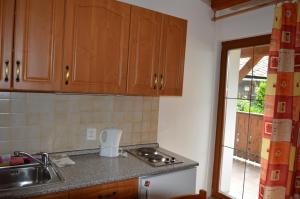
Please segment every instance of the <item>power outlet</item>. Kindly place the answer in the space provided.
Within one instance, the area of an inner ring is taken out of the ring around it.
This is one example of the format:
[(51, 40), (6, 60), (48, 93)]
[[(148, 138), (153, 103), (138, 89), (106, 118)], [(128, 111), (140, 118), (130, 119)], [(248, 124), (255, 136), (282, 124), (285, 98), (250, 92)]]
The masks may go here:
[(95, 128), (87, 128), (87, 132), (86, 139), (89, 140), (96, 140), (97, 134), (97, 129)]

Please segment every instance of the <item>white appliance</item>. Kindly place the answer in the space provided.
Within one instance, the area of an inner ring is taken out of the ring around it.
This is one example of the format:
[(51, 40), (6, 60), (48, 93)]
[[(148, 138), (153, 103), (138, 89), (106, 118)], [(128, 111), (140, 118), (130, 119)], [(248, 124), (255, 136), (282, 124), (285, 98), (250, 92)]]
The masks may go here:
[(121, 129), (113, 128), (107, 128), (102, 130), (101, 131), (99, 136), (100, 144), (100, 151), (99, 155), (101, 156), (108, 157), (117, 157), (119, 154), (119, 145), (122, 133), (122, 131)]
[(194, 167), (192, 168), (173, 172), (164, 174), (145, 177), (141, 177), (139, 180), (139, 199), (169, 199), (169, 198), (183, 195), (194, 194), (196, 187), (196, 168)]

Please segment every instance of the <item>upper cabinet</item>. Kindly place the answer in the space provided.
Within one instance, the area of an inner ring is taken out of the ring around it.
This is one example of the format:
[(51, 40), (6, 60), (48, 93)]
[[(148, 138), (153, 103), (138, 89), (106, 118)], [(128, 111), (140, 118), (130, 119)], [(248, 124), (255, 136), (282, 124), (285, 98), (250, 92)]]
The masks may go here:
[(187, 22), (184, 20), (175, 17), (169, 16), (164, 16), (163, 31), (162, 35), (161, 54), (160, 68), (159, 79), (159, 85), (158, 87), (160, 95), (177, 96), (182, 96), (183, 80), (184, 64), (186, 40)]
[(64, 13), (64, 1), (60, 0), (16, 0), (14, 40), (14, 68), (13, 85), (14, 89), (21, 90), (44, 91), (59, 91), (61, 78), (62, 56), (63, 27)]
[(157, 93), (158, 72), (160, 55), (160, 46), (162, 26), (162, 14), (149, 10), (137, 7), (132, 7), (130, 38), (130, 46), (129, 50), (130, 54), (129, 58), (128, 77), (128, 82), (127, 93), (135, 95), (156, 95)]
[(130, 51), (128, 70), (128, 88), (127, 93), (135, 95), (149, 95), (153, 96), (160, 95), (169, 95), (178, 96), (182, 95), (183, 76), (183, 72), (185, 52), (187, 21), (174, 17), (162, 14), (149, 10), (133, 6), (132, 9), (131, 28), (130, 35)]
[(113, 0), (0, 0), (0, 90), (22, 91), (57, 92), (90, 93), (104, 93), (149, 96), (169, 95), (176, 96), (182, 96), (183, 72), (187, 24), (186, 20), (166, 15), (153, 11)]
[(63, 84), (63, 91), (74, 92), (103, 93), (125, 93), (126, 89), (129, 32), (130, 22), (130, 5), (110, 0), (103, 0), (99, 1), (91, 0), (67, 0), (66, 7), (65, 35), (64, 39)]
[(14, 1), (10, 0), (0, 0), (0, 89), (10, 89), (11, 85), (11, 80), (12, 72), (11, 68), (12, 62), (12, 54), (13, 34), (14, 12)]

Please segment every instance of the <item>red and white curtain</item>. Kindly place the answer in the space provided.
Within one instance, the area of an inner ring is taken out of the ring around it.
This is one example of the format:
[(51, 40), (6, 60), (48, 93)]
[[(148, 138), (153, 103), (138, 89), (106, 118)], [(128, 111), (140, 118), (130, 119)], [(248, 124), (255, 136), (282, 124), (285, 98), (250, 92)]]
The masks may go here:
[(261, 157), (261, 171), (259, 199), (300, 199), (300, 146), (299, 125), (300, 103), (300, 0), (296, 1), (286, 1), (276, 5), (275, 12), (269, 58), (268, 76), (265, 101), (264, 124)]

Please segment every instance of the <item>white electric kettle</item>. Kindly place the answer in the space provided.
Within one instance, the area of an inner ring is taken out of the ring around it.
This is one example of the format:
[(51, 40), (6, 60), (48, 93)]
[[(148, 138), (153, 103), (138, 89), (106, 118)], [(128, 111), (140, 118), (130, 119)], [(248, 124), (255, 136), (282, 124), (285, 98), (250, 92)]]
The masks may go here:
[(119, 145), (122, 133), (122, 131), (121, 129), (113, 128), (105, 128), (107, 129), (102, 129), (99, 136), (100, 144), (100, 151), (99, 155), (101, 156), (108, 157), (117, 157), (119, 154)]

